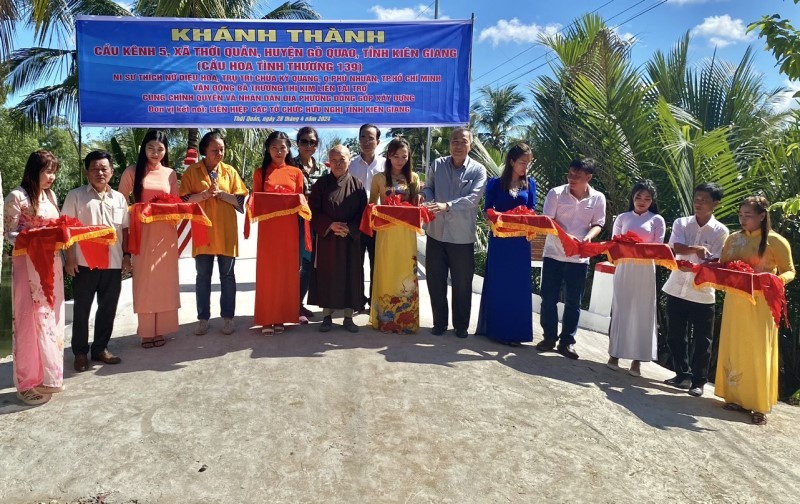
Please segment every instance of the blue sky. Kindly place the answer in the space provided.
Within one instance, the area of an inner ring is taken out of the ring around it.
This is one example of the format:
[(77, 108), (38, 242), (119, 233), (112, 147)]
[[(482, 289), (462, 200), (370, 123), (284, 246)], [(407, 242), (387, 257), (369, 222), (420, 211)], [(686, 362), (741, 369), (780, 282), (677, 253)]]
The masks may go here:
[[(791, 94), (800, 88), (800, 83), (791, 83), (778, 73), (772, 55), (763, 49), (764, 43), (745, 33), (747, 25), (765, 14), (779, 13), (786, 18), (797, 20), (800, 10), (791, 0), (586, 0), (547, 1), (536, 0), (440, 0), (439, 18), (466, 19), (475, 16), (473, 51), (472, 94), (482, 85), (502, 85), (514, 82), (523, 88), (539, 75), (548, 73), (547, 51), (535, 42), (541, 32), (555, 32), (567, 26), (578, 16), (595, 10), (624, 37), (635, 37), (636, 41), (632, 54), (636, 64), (642, 64), (657, 50), (668, 51), (686, 31), (691, 31), (690, 57), (693, 63), (711, 57), (716, 49), (717, 57), (733, 62), (740, 60), (748, 43), (756, 48), (756, 67), (770, 88), (784, 86), (790, 89), (778, 107), (783, 108), (792, 105)], [(326, 19), (353, 20), (389, 20), (432, 19), (434, 15), (434, 1), (381, 0), (363, 1), (341, 0), (310, 0), (314, 8)], [(17, 48), (30, 45), (30, 33), (19, 33)], [(329, 134), (356, 136), (349, 130), (330, 130)], [(266, 3), (265, 11), (278, 4), (281, 0)], [(17, 102), (18, 98), (11, 97), (7, 105)]]

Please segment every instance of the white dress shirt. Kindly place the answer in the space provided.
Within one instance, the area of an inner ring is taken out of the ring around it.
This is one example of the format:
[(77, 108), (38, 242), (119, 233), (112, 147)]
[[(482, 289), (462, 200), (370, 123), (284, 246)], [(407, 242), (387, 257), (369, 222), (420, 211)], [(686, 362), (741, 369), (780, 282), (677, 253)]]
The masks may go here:
[(385, 171), (386, 158), (377, 154), (376, 154), (371, 163), (367, 163), (360, 155), (352, 159), (349, 168), (349, 172), (356, 178), (361, 181), (367, 193), (368, 198), (369, 198), (372, 181), (375, 174)]
[[(701, 245), (708, 249), (713, 257), (719, 258), (724, 244), (729, 234), (728, 228), (713, 217), (702, 227), (698, 225), (695, 216), (676, 218), (672, 228), (672, 233), (668, 242), (672, 247), (676, 242), (688, 246)], [(715, 288), (707, 286), (699, 288), (694, 285), (694, 273), (675, 270), (670, 275), (662, 290), (667, 294), (693, 302), (704, 304), (715, 304)], [(690, 254), (676, 254), (676, 259), (688, 261), (698, 265), (703, 262), (695, 253)]]
[[(581, 240), (593, 226), (601, 226), (605, 225), (606, 199), (602, 193), (589, 187), (588, 195), (580, 200), (571, 194), (568, 184), (551, 189), (548, 193), (543, 206), (542, 214), (552, 218), (569, 234)], [(560, 241), (557, 236), (547, 234), (543, 256), (564, 262), (581, 263), (588, 263), (590, 259), (577, 256), (566, 256)]]

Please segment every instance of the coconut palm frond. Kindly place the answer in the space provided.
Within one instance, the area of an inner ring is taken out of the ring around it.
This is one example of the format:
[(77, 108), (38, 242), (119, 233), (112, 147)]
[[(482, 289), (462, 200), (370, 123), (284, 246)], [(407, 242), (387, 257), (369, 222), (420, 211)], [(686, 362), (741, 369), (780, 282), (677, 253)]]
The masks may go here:
[(41, 47), (33, 47), (14, 51), (4, 65), (7, 73), (6, 81), (12, 93), (18, 93), (35, 86), (39, 81), (51, 81), (66, 72), (70, 71), (73, 65), (74, 51), (70, 50)]
[(38, 88), (30, 93), (19, 103), (10, 110), (11, 116), (15, 123), (21, 131), (30, 131), (53, 126), (64, 117), (75, 117), (77, 113), (77, 76), (73, 74), (60, 84)]
[(321, 17), (311, 6), (309, 2), (302, 0), (288, 1), (282, 4), (270, 12), (263, 16), (263, 19), (302, 20), (311, 20), (320, 19)]

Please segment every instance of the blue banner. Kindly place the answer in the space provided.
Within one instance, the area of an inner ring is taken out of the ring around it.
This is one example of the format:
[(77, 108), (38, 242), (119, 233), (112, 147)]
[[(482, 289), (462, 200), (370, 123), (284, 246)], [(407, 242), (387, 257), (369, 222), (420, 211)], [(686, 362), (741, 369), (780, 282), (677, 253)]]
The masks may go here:
[(361, 22), (237, 20), (216, 20), (173, 18), (122, 18), (81, 16), (76, 21), (79, 80), (80, 124), (87, 126), (170, 127), (206, 127), (357, 126), (368, 123), (408, 127), (462, 125), (469, 122), (469, 82), (472, 29), (471, 21)]

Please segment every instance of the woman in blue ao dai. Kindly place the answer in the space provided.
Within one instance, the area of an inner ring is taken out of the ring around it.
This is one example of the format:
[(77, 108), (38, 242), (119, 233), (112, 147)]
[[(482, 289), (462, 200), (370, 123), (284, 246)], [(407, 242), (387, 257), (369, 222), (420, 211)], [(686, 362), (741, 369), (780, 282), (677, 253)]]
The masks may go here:
[[(486, 266), (478, 322), (477, 333), (504, 344), (515, 346), (533, 340), (532, 294), (531, 289), (531, 243), (524, 237), (497, 237), (490, 232), (489, 236)], [(533, 210), (536, 202), (536, 182), (526, 174), (532, 159), (531, 149), (526, 144), (517, 143), (507, 153), (503, 171), (500, 177), (490, 179), (486, 187), (484, 211), (492, 209), (498, 212), (505, 212), (522, 205)]]

